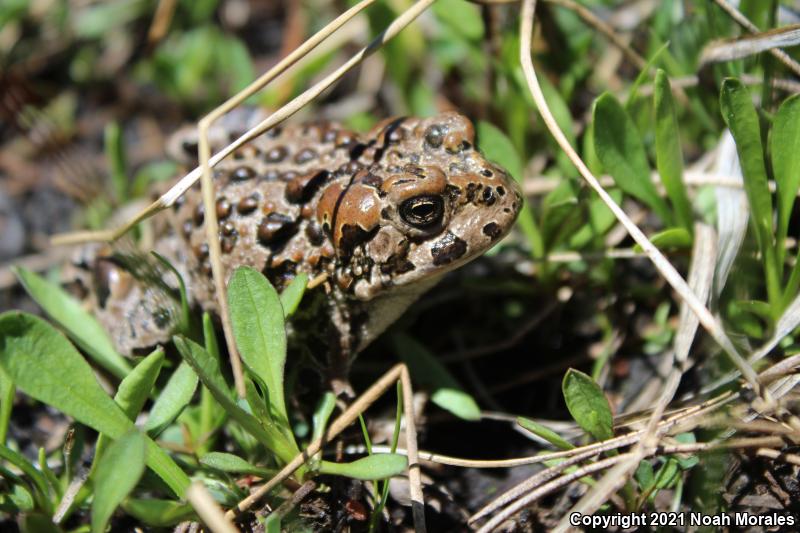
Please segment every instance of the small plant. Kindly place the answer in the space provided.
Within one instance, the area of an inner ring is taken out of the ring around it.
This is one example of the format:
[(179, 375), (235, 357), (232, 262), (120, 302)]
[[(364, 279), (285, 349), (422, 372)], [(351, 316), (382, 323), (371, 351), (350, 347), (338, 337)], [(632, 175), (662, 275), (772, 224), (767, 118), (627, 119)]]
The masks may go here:
[[(0, 444), (0, 455), (21, 470), (21, 476), (8, 472), (3, 508), (9, 512), (22, 512), (51, 519), (60, 508), (59, 522), (71, 514), (91, 510), (91, 531), (103, 532), (120, 504), (132, 515), (153, 526), (165, 526), (193, 516), (192, 508), (181, 502), (192, 477), (210, 483), (223, 503), (231, 505), (246, 495), (233, 482), (233, 475), (268, 477), (301, 453), (285, 401), (284, 369), (286, 354), (285, 318), (297, 310), (307, 279), (299, 275), (280, 296), (259, 271), (240, 267), (231, 278), (229, 295), (236, 341), (247, 371), (247, 398), (238, 400), (223, 376), (211, 317), (204, 315), (202, 344), (186, 335), (177, 335), (173, 341), (183, 359), (161, 387), (159, 377), (166, 364), (165, 351), (159, 348), (133, 366), (115, 352), (101, 326), (59, 287), (22, 268), (17, 273), (31, 294), (93, 361), (121, 380), (112, 399), (95, 379), (92, 368), (67, 337), (46, 321), (23, 312), (8, 312), (0, 315), (0, 380), (4, 407), (16, 389), (59, 410), (100, 434), (90, 470), (85, 474), (67, 467), (58, 476), (50, 469), (43, 449), (38, 468), (12, 449)], [(323, 473), (365, 480), (381, 480), (405, 471), (407, 458), (394, 453), (375, 453), (349, 463), (332, 463), (315, 455), (293, 474), (299, 483)], [(333, 397), (327, 394), (313, 418), (312, 440), (321, 436), (334, 409)], [(225, 426), (239, 446), (239, 454), (213, 451), (214, 438)], [(164, 442), (182, 441), (176, 458), (155, 442), (158, 436)], [(148, 399), (154, 400), (143, 427), (134, 424)], [(136, 498), (137, 486), (162, 495), (167, 499)], [(70, 491), (70, 487), (85, 482), (94, 490)], [(0, 421), (3, 436), (9, 424), (8, 410)], [(201, 382), (199, 405), (192, 403)], [(157, 477), (145, 475), (146, 465)]]

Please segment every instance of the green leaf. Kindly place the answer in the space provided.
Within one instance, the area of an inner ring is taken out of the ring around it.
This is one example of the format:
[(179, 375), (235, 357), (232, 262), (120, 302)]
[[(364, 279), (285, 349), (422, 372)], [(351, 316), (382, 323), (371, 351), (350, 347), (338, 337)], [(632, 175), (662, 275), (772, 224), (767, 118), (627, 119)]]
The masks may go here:
[(414, 382), (426, 387), (432, 391), (431, 401), (438, 406), (465, 420), (480, 420), (481, 411), (474, 399), (464, 391), (460, 385), (444, 366), (422, 345), (410, 337), (400, 334), (392, 335), (392, 341), (395, 351), (408, 366)]
[[(35, 399), (52, 406), (101, 433), (107, 434), (110, 438), (118, 439), (134, 426), (121, 409), (103, 390), (97, 382), (90, 366), (61, 333), (40, 318), (24, 313), (11, 311), (0, 315), (0, 366), (23, 392)], [(148, 464), (180, 498), (189, 484), (189, 479), (167, 454), (151, 440), (147, 438)]]
[(53, 284), (36, 274), (22, 267), (15, 267), (14, 271), (22, 284), (30, 295), (44, 310), (49, 316), (65, 329), (68, 335), (98, 364), (119, 378), (125, 377), (131, 370), (130, 364), (120, 355), (116, 351), (105, 329), (80, 304), (57, 285)]
[(313, 422), (312, 441), (322, 437), (327, 425), (328, 421), (336, 406), (336, 397), (332, 392), (328, 391), (323, 396), (313, 414), (312, 418)]
[(483, 22), (478, 6), (473, 5), (461, 0), (437, 0), (432, 7), (433, 12), (440, 21), (449, 27), (458, 34), (469, 40), (480, 40), (484, 33)]
[(584, 373), (574, 369), (569, 369), (565, 375), (562, 384), (562, 391), (570, 414), (582, 429), (598, 440), (602, 441), (613, 437), (613, 418), (608, 401), (599, 385), (589, 376)]
[(573, 445), (564, 439), (554, 431), (547, 427), (532, 420), (522, 417), (517, 417), (517, 423), (522, 427), (550, 443), (556, 447), (563, 450), (569, 450), (574, 448), (574, 445)]
[(230, 473), (240, 473), (257, 475), (261, 477), (269, 477), (274, 474), (274, 470), (272, 470), (256, 466), (237, 456), (229, 453), (217, 452), (211, 452), (200, 457), (200, 463), (215, 469)]
[[(674, 227), (662, 231), (652, 235), (650, 239), (653, 244), (661, 250), (676, 249), (683, 249), (691, 247), (692, 241), (692, 235), (683, 227)], [(633, 250), (640, 252), (642, 251), (641, 245), (636, 244)]]
[(779, 272), (773, 243), (772, 204), (765, 167), (759, 119), (747, 89), (737, 79), (728, 78), (723, 81), (720, 100), (723, 117), (735, 140), (744, 178), (744, 186), (752, 214), (752, 222), (758, 245), (762, 255), (768, 298), (773, 306), (779, 301)]
[(786, 99), (780, 107), (775, 116), (772, 128), (770, 142), (772, 166), (776, 185), (778, 216), (776, 249), (778, 253), (778, 266), (783, 264), (784, 245), (788, 229), (789, 221), (800, 184), (800, 125), (800, 95), (796, 94)]
[[(161, 369), (164, 359), (164, 352), (162, 348), (157, 348), (137, 365), (121, 382), (114, 397), (116, 403), (131, 421), (135, 421), (151, 392)], [(100, 434), (95, 449), (95, 454), (92, 465), (92, 472), (96, 469), (99, 462), (109, 441), (109, 437), (105, 434)]]
[(5, 444), (8, 429), (12, 411), (16, 388), (10, 378), (0, 368), (0, 444)]
[(282, 431), (269, 421), (260, 421), (238, 406), (228, 386), (222, 378), (218, 362), (211, 357), (202, 347), (190, 340), (180, 336), (176, 336), (172, 339), (183, 357), (192, 367), (202, 382), (229, 415), (262, 444), (274, 453), (285, 463), (290, 462), (299, 451), (293, 440), (289, 440)]
[(308, 283), (308, 274), (302, 273), (295, 277), (280, 295), (280, 301), (286, 318), (287, 318), (293, 315), (300, 303), (305, 292), (306, 287)]
[(175, 371), (164, 388), (159, 395), (150, 411), (149, 417), (144, 429), (152, 436), (156, 436), (175, 420), (192, 399), (199, 380), (196, 374), (189, 364), (184, 361)]
[(595, 152), (605, 168), (623, 191), (650, 206), (666, 225), (672, 223), (672, 215), (664, 201), (660, 198), (650, 178), (650, 169), (641, 137), (635, 125), (618, 101), (611, 94), (605, 93), (595, 100), (593, 112), (593, 131)]
[(36, 490), (35, 498), (39, 506), (48, 513), (52, 513), (52, 503), (50, 497), (50, 493), (46, 477), (37, 469), (23, 456), (4, 445), (0, 444), (0, 458), (12, 464), (18, 468), (31, 479)]
[(373, 480), (384, 479), (401, 474), (407, 469), (407, 460), (405, 456), (398, 454), (382, 453), (380, 454), (373, 454), (358, 460), (348, 463), (336, 463), (325, 461), (321, 461), (319, 468), (320, 473), (327, 474), (338, 475), (361, 480)]
[(193, 508), (188, 504), (172, 500), (150, 499), (137, 499), (129, 498), (122, 503), (122, 507), (124, 511), (143, 523), (155, 527), (166, 527), (171, 526), (183, 521), (194, 519), (196, 515)]
[(479, 148), (486, 158), (500, 165), (507, 170), (516, 181), (521, 181), (523, 174), (523, 163), (519, 155), (508, 137), (499, 129), (491, 123), (483, 121), (478, 121), (476, 125), (476, 131)]
[(677, 222), (691, 233), (693, 229), (692, 212), (683, 180), (683, 158), (678, 131), (676, 112), (674, 106), (669, 79), (665, 72), (660, 69), (656, 72), (654, 95), (655, 118), (656, 162), (660, 177), (676, 213)]
[(286, 337), (284, 321), (284, 313), (279, 296), (264, 275), (254, 269), (247, 267), (239, 267), (232, 275), (228, 288), (228, 295), (234, 336), (243, 361), (251, 373), (264, 382), (267, 387), (270, 406), (279, 420), (284, 421), (288, 420), (285, 404), (283, 383), (286, 352)]
[(282, 520), (280, 514), (275, 512), (271, 512), (266, 518), (264, 522), (265, 533), (281, 533), (281, 522)]
[(99, 462), (94, 479), (94, 499), (92, 505), (91, 527), (92, 533), (104, 533), (110, 519), (118, 505), (122, 502), (135, 487), (144, 472), (146, 452), (146, 440), (144, 434), (135, 429), (133, 429), (111, 444)]
[(162, 348), (158, 348), (149, 355), (143, 359), (119, 385), (114, 400), (130, 420), (134, 421), (144, 405), (152, 390), (164, 362), (164, 352)]

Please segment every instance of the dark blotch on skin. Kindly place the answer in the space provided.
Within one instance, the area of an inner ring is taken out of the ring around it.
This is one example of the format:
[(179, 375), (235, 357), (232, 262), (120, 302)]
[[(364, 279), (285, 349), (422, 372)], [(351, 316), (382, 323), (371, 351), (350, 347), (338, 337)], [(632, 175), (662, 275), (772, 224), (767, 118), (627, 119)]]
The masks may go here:
[(273, 212), (264, 217), (258, 227), (257, 231), (257, 235), (260, 242), (265, 245), (275, 245), (281, 243), (289, 238), (296, 232), (297, 228), (295, 221), (290, 217), (281, 213)]
[(159, 307), (152, 315), (153, 320), (156, 326), (160, 329), (164, 329), (171, 324), (171, 314), (168, 309), (163, 307)]
[(220, 241), (221, 251), (226, 254), (231, 253), (235, 247), (237, 238), (234, 234), (229, 236), (224, 236)]
[(193, 158), (197, 158), (198, 145), (197, 141), (183, 140), (181, 147), (184, 153), (188, 156)]
[(195, 225), (199, 226), (203, 224), (204, 218), (204, 208), (202, 203), (199, 203), (195, 208), (193, 212), (193, 218)]
[(488, 206), (490, 206), (494, 204), (496, 200), (493, 189), (490, 187), (486, 187), (483, 191), (482, 195), (484, 203)]
[(346, 224), (341, 227), (341, 237), (339, 240), (339, 247), (344, 250), (349, 251), (353, 250), (358, 245), (369, 240), (374, 234), (378, 228), (373, 231), (367, 231), (356, 225)]
[(297, 164), (304, 164), (317, 158), (318, 156), (317, 152), (310, 148), (304, 148), (294, 156), (294, 162)]
[(243, 198), (237, 203), (236, 209), (238, 213), (244, 215), (248, 214), (252, 212), (257, 209), (258, 205), (258, 197), (254, 194)]
[(232, 206), (229, 200), (224, 197), (222, 197), (216, 200), (216, 214), (219, 219), (225, 219), (230, 215), (232, 210)]
[(322, 229), (318, 223), (312, 220), (306, 225), (305, 233), (310, 243), (314, 246), (318, 246), (322, 244), (325, 240), (325, 236)]
[(286, 147), (282, 146), (278, 146), (271, 149), (265, 154), (265, 158), (267, 162), (272, 163), (278, 163), (284, 160), (288, 156), (288, 151)]
[(318, 170), (296, 177), (287, 184), (285, 193), (288, 201), (294, 203), (304, 203), (309, 201), (319, 189), (321, 185), (327, 181), (331, 174), (326, 170)]
[(229, 236), (233, 235), (237, 233), (235, 225), (230, 221), (226, 221), (220, 225), (220, 230), (221, 234), (225, 236)]
[(481, 172), (482, 175), (486, 177), (491, 177), (493, 176), (493, 172), (491, 170), (487, 169), (483, 169)]
[(498, 224), (494, 222), (490, 222), (484, 226), (482, 230), (484, 234), (494, 240), (500, 236), (502, 232), (502, 230)]
[(434, 265), (438, 266), (448, 264), (464, 255), (467, 250), (467, 243), (450, 232), (447, 232), (446, 235), (433, 245), (431, 252)]
[(209, 247), (207, 243), (202, 243), (194, 248), (194, 252), (197, 258), (202, 260), (209, 256)]
[(252, 167), (246, 166), (239, 166), (232, 172), (231, 177), (234, 181), (245, 181), (253, 178), (257, 175), (255, 171)]
[(425, 140), (428, 145), (433, 148), (438, 148), (441, 146), (444, 139), (444, 131), (442, 127), (438, 125), (431, 125), (425, 132)]
[(506, 192), (504, 188), (505, 187), (499, 186), (496, 189), (497, 192), (499, 196), (504, 196)]

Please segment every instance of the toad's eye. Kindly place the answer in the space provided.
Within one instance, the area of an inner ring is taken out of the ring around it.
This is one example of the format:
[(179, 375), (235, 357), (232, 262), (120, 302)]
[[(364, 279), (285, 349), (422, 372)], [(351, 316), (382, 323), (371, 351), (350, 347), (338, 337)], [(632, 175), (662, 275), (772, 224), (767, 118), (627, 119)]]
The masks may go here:
[(440, 196), (424, 195), (412, 198), (403, 202), (400, 207), (400, 214), (404, 221), (417, 228), (423, 229), (440, 223), (443, 217), (444, 209), (443, 200)]

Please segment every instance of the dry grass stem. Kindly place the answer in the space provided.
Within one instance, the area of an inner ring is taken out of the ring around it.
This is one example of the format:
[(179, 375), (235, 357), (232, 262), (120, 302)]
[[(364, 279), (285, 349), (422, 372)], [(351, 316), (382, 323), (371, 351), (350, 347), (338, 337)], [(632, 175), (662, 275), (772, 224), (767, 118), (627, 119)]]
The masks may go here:
[(200, 481), (195, 481), (189, 487), (186, 492), (186, 498), (195, 510), (205, 525), (214, 533), (238, 533), (239, 531), (229, 519), (225, 515), (208, 490)]
[[(752, 33), (759, 33), (760, 29), (756, 26), (735, 7), (725, 0), (714, 0), (716, 4), (728, 14), (735, 22), (748, 31)], [(797, 62), (781, 49), (770, 49), (769, 52), (796, 75), (800, 76), (800, 63)]]
[[(358, 398), (338, 417), (330, 425), (323, 436), (309, 444), (307, 448), (290, 462), (271, 479), (240, 502), (237, 506), (226, 513), (226, 517), (233, 518), (237, 512), (245, 511), (256, 502), (289, 477), (293, 472), (321, 450), (323, 445), (334, 438), (351, 424), (378, 398), (390, 387), (400, 379), (402, 386), (407, 439), (409, 451), (408, 456), (412, 501), (418, 504), (420, 511), (425, 511), (422, 496), (421, 481), (419, 475), (419, 460), (416, 450), (416, 428), (414, 420), (413, 391), (407, 369), (404, 364), (398, 364), (388, 371)], [(414, 514), (416, 531), (425, 531), (424, 514), (418, 516), (419, 511)], [(416, 481), (417, 487), (412, 486)], [(422, 522), (415, 521), (423, 518)]]

